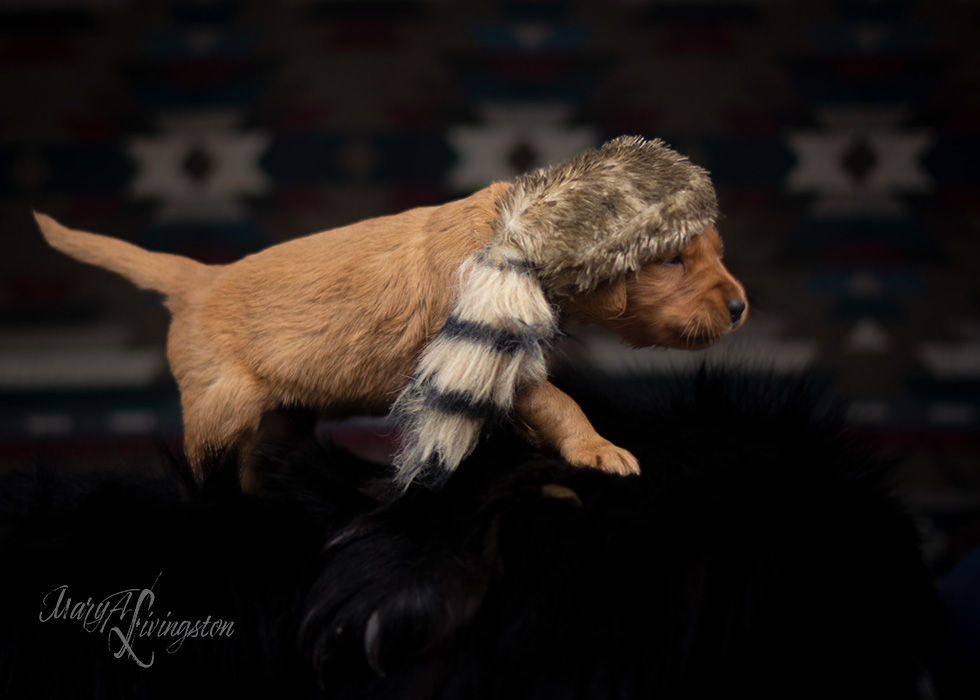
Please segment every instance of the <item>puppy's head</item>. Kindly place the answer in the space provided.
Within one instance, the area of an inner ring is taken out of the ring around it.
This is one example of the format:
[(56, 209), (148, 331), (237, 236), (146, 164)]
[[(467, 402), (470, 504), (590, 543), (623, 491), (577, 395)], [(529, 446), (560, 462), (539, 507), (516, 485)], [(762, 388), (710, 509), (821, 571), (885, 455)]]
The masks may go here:
[(645, 264), (638, 272), (568, 302), (566, 310), (570, 317), (580, 322), (596, 324), (615, 333), (636, 347), (659, 346), (688, 349), (700, 349), (712, 344), (724, 335), (739, 328), (745, 321), (748, 305), (743, 287), (725, 267), (722, 261), (722, 241), (716, 229), (710, 226), (680, 251)]

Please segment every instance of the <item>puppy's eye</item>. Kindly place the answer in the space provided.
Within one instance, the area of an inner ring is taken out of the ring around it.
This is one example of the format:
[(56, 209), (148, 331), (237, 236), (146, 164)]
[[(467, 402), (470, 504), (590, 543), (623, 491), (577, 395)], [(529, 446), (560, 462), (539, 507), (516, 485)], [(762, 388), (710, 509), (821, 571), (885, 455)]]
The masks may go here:
[(672, 266), (679, 266), (683, 264), (682, 256), (678, 255), (671, 258), (665, 259), (662, 262), (662, 264)]

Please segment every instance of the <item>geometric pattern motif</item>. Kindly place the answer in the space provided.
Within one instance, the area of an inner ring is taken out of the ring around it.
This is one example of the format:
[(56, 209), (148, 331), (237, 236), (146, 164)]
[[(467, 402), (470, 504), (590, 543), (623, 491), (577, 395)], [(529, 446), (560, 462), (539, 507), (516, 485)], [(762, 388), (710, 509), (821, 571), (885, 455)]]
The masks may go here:
[(371, 216), (447, 200), (627, 132), (661, 138), (711, 171), (721, 199), (727, 261), (748, 287), (754, 314), (743, 331), (705, 353), (635, 352), (583, 330), (570, 350), (616, 373), (640, 367), (681, 371), (700, 362), (792, 370), (812, 366), (850, 398), (853, 426), (905, 458), (905, 478), (934, 536), (937, 569), (980, 541), (980, 245), (980, 54), (977, 3), (891, 2), (696, 2), (669, 0), (450, 3), (433, 0), (377, 2), (261, 2), (8, 0), (0, 5), (0, 227), (6, 243), (0, 280), (0, 461), (25, 452), (33, 440), (88, 441), (122, 435), (147, 440), (179, 429), (174, 387), (161, 362), (166, 317), (153, 300), (99, 270), (82, 269), (44, 247), (28, 215), (32, 205), (75, 225), (212, 262), (228, 261), (282, 240)]

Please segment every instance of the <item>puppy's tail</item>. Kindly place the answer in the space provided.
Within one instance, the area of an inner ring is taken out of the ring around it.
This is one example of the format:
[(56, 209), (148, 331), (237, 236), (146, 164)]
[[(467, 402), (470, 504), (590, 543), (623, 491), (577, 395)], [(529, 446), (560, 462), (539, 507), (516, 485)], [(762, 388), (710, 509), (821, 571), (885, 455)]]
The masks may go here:
[(504, 419), (510, 412), (518, 389), (529, 384), (539, 384), (547, 380), (546, 351), (557, 331), (556, 313), (530, 269), (521, 260), (519, 251), (501, 245), (486, 248), (464, 261), (459, 270), (460, 294), (445, 324), (424, 349), (414, 374), (395, 402), (393, 414), (402, 430), (402, 446), (395, 458), (395, 481), (402, 490), (415, 480), (438, 487), (474, 448), (487, 424)]
[(118, 239), (102, 235), (69, 229), (45, 214), (34, 212), (34, 216), (45, 239), (54, 248), (80, 261), (112, 271), (126, 278), (142, 289), (159, 292), (168, 297), (178, 296), (196, 280), (206, 273), (207, 266), (185, 257), (166, 253), (152, 252)]

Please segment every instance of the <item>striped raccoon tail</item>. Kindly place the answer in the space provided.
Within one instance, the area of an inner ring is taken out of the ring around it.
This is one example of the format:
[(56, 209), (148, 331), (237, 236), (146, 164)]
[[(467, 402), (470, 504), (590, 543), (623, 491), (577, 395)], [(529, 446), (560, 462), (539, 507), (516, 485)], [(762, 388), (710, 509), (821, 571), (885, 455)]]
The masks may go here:
[(547, 378), (546, 352), (557, 331), (556, 312), (547, 299), (541, 285), (517, 248), (498, 245), (487, 247), (465, 260), (459, 270), (459, 296), (445, 324), (424, 349), (414, 374), (393, 405), (393, 415), (402, 432), (402, 443), (394, 462), (396, 485), (403, 490), (416, 479), (437, 488), (474, 448), (487, 424), (503, 419), (509, 413), (520, 386), (545, 382)]

